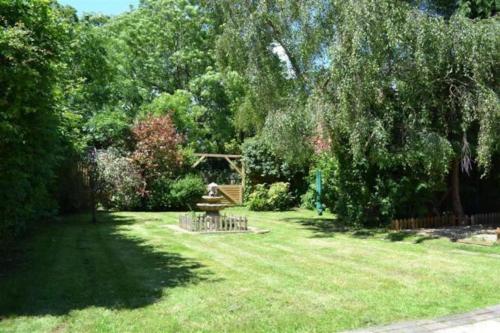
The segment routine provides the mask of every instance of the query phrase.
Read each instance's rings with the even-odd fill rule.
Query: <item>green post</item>
[[[316,209],[318,213],[321,217],[322,213],[323,215],[324,207],[321,201],[322,185],[322,174],[320,170],[317,170],[316,173]]]

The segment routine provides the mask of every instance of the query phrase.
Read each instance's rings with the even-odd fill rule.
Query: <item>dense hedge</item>
[[[0,1],[0,188],[0,240],[15,235],[25,228],[26,223],[50,215],[57,209],[53,194],[55,173],[61,154],[61,145],[59,129],[59,115],[55,90],[58,77],[57,72],[63,45],[67,38],[65,27],[47,1],[35,0],[31,1]]]

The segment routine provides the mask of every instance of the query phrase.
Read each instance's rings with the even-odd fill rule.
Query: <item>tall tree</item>
[[[62,67],[62,60],[68,40],[66,19],[54,4],[49,1],[36,0],[30,1],[15,1],[1,0],[0,5],[0,185],[0,237],[17,232],[23,229],[26,223],[50,213],[55,207],[52,195],[54,172],[60,156],[60,147],[61,137],[59,129],[61,114],[57,106],[59,72]]]
[[[364,222],[370,217],[388,219],[396,213],[421,214],[420,207],[427,205],[444,184],[446,174],[450,174],[450,184],[454,211],[459,217],[464,214],[459,200],[458,173],[472,166],[488,171],[493,150],[497,148],[499,117],[497,80],[498,64],[498,21],[494,18],[475,22],[460,15],[453,15],[459,4],[447,7],[444,1],[315,1],[291,2],[263,1],[217,2],[225,13],[228,21],[219,42],[219,50],[226,50],[221,59],[225,65],[243,73],[250,84],[250,95],[258,96],[254,110],[264,107],[263,117],[272,134],[272,143],[281,153],[301,151],[314,130],[313,121],[319,121],[319,128],[330,135],[332,153],[339,165],[338,195],[334,209],[351,220]],[[278,87],[276,96],[266,95],[266,87]],[[231,45],[239,46],[230,52]]]
[[[451,173],[451,198],[454,213],[460,217],[464,215],[460,200],[459,181],[460,166],[465,172],[475,164],[487,172],[498,138],[500,119],[496,73],[498,72],[498,22],[494,19],[475,22],[455,15],[448,21],[391,1],[365,1],[339,2],[339,14],[336,35],[337,42],[332,49],[331,84],[329,98],[332,109],[326,111],[330,120],[335,153],[348,157],[350,169],[363,164],[364,177],[369,177],[371,169],[378,175],[397,176],[397,170],[424,171],[414,180],[424,184],[435,175]],[[368,192],[372,186],[392,188],[387,184],[367,186]]]
[[[329,64],[328,49],[332,41],[330,37],[333,22],[334,12],[331,2],[321,0],[297,2],[288,1],[261,0],[263,1],[215,1],[214,5],[225,18],[224,28],[218,40],[218,60],[221,67],[238,72],[247,81],[245,97],[241,99],[236,116],[236,125],[245,132],[268,136],[280,153],[298,157],[305,157],[309,156],[308,138],[311,128],[311,115],[308,111],[308,99],[311,93],[325,84],[325,74]],[[277,131],[288,131],[284,141],[272,134]],[[305,144],[298,146],[289,144],[289,137],[297,138],[296,142]]]
[[[232,119],[234,99],[239,98],[240,82],[230,73],[220,73],[217,69],[214,55],[215,39],[218,32],[220,22],[211,9],[198,0],[143,0],[138,9],[110,20],[101,30],[110,37],[107,49],[108,59],[116,70],[116,75],[111,84],[113,94],[119,100],[113,105],[119,105],[129,117],[142,116],[146,113],[164,114],[171,113],[176,125],[183,134],[190,136],[188,139],[196,149],[208,151],[220,151],[224,149],[224,143],[234,137]],[[200,130],[183,127],[187,118],[191,119]]]

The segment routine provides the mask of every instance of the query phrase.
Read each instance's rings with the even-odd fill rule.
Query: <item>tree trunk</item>
[[[451,195],[452,207],[454,215],[458,218],[460,224],[462,224],[464,217],[464,213],[461,201],[460,194],[460,159],[456,158],[452,163],[451,178]]]
[[[95,197],[95,180],[94,175],[91,175],[89,180],[90,194],[91,214],[92,219],[91,220],[93,224],[96,224],[97,222],[96,213],[97,207]]]

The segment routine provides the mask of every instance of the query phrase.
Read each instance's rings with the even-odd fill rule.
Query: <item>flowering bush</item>
[[[129,157],[123,156],[114,147],[109,149],[99,151],[97,155],[98,181],[98,192],[99,202],[106,208],[114,208],[124,210],[138,209],[141,205],[141,196],[144,192],[144,182],[138,168]]]

